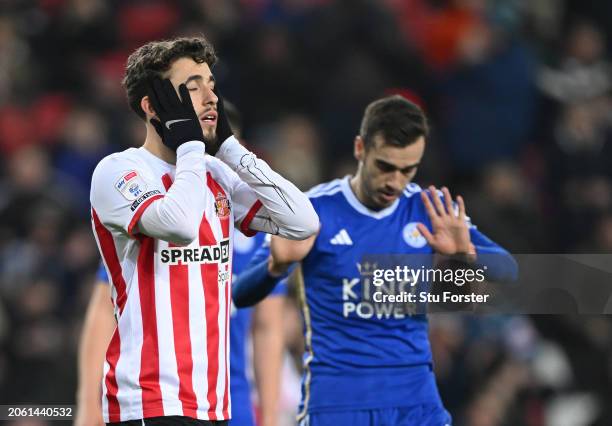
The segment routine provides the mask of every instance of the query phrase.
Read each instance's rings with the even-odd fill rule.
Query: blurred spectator
[[[8,17],[0,17],[0,106],[11,100],[16,100],[12,97],[19,93],[19,89],[23,89],[30,76],[30,70],[28,64],[30,53],[30,48],[27,44],[18,34],[15,27],[16,23]]]
[[[472,188],[466,187],[466,207],[473,221],[484,232],[496,241],[504,241],[505,246],[514,253],[539,253],[546,252],[552,248],[547,245],[547,237],[549,230],[539,210],[537,195],[527,182],[520,169],[513,163],[506,162],[491,165],[484,170],[480,179],[480,185]]]
[[[605,42],[602,33],[594,26],[587,22],[580,22],[573,27],[568,37],[564,56],[560,58],[558,66],[554,68],[543,67],[539,77],[539,85],[544,93],[559,102],[565,104],[573,103],[583,100],[590,100],[608,93],[612,87],[612,70],[605,56]]]
[[[315,126],[307,117],[295,115],[283,119],[274,130],[273,137],[260,141],[264,142],[263,149],[267,158],[270,158],[270,163],[272,167],[303,190],[306,190],[321,182],[323,171],[319,160],[319,137]]]
[[[74,196],[73,198],[78,201],[82,210],[87,211],[89,204],[89,192],[92,172],[99,161],[105,156],[111,153],[112,146],[109,142],[105,121],[99,113],[92,109],[80,106],[74,109],[67,119],[61,136],[61,140],[56,150],[54,163],[57,171],[62,174],[65,180],[70,182],[70,186]]]
[[[445,72],[439,83],[438,92],[440,139],[447,145],[450,157],[449,164],[461,175],[472,175],[493,162],[502,161],[516,161],[531,135],[535,121],[535,61],[529,49],[524,43],[503,20],[496,20],[493,15],[480,18],[464,36],[457,48],[458,58],[455,65]]]

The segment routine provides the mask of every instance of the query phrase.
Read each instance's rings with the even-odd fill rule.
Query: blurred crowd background
[[[417,183],[444,185],[465,196],[469,216],[480,229],[514,253],[609,253],[612,249],[612,2],[605,0],[163,0],[137,1],[101,0],[1,0],[0,11],[0,403],[70,403],[74,401],[78,334],[99,259],[89,223],[89,187],[92,170],[104,155],[143,143],[144,126],[128,107],[120,82],[128,53],[148,40],[203,32],[217,48],[221,61],[214,71],[225,96],[242,111],[245,142],[303,190],[323,181],[353,172],[352,145],[365,105],[382,94],[399,93],[421,104],[430,117],[433,131]],[[612,321],[607,316],[548,316],[482,317],[434,315],[431,320],[431,337],[440,389],[457,426],[612,425]],[[299,331],[288,338],[289,349],[299,357]]]

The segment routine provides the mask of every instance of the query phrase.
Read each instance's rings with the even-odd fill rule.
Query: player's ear
[[[141,100],[140,105],[142,109],[147,115],[147,117],[153,116],[157,115],[150,101],[148,96],[144,96]]]
[[[361,136],[357,135],[354,140],[354,157],[359,161],[363,161],[365,154],[365,144]]]

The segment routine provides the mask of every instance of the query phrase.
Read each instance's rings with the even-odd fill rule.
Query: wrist
[[[476,250],[474,245],[470,242],[468,246],[457,251],[457,253],[453,256],[455,257],[459,260],[469,263],[473,263],[476,261],[477,255]]]
[[[186,155],[190,154],[194,154],[203,156],[205,152],[205,145],[203,141],[197,140],[194,140],[183,143],[176,149],[177,157]]]
[[[275,261],[273,257],[271,256],[270,255],[268,262],[268,274],[273,278],[278,278],[285,274],[290,264],[279,263]]]
[[[244,151],[249,152],[245,147],[241,145],[237,138],[233,135],[230,136],[222,141],[220,146],[215,156],[224,161],[229,158],[238,150],[238,152]]]

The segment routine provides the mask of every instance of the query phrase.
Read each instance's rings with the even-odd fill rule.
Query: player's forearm
[[[232,296],[235,306],[239,308],[252,306],[258,303],[264,299],[273,291],[275,287],[282,279],[286,278],[292,269],[289,268],[284,271],[270,271],[268,259],[264,259],[255,264],[251,263],[251,266],[241,273],[239,277],[232,282]]]
[[[480,266],[486,266],[486,278],[495,281],[515,281],[518,277],[518,264],[511,254],[506,250],[477,230],[472,228],[470,231],[470,238],[475,247],[477,256],[476,263]]]
[[[105,283],[97,283],[90,301],[79,341],[77,403],[83,405],[100,404],[104,360],[107,347],[116,326],[111,302],[109,285]]]
[[[318,217],[307,196],[290,182],[272,170],[266,162],[258,158],[239,143],[237,139],[231,137],[222,144],[217,156],[234,170],[239,176],[257,195],[271,220],[276,226],[277,233],[285,238],[299,240],[305,239],[317,232],[319,225]]]
[[[254,356],[254,366],[261,416],[261,426],[276,426],[278,417],[278,406],[284,347],[282,321],[283,303],[285,298],[279,297],[270,297],[261,303],[256,309],[254,315],[253,334]]]
[[[204,156],[205,145],[201,142],[193,141],[181,145],[177,150],[177,162],[175,180],[163,198],[153,202],[143,214],[139,222],[139,232],[152,237],[181,245],[187,245],[197,238],[197,231],[205,201],[204,178],[206,171]]]

